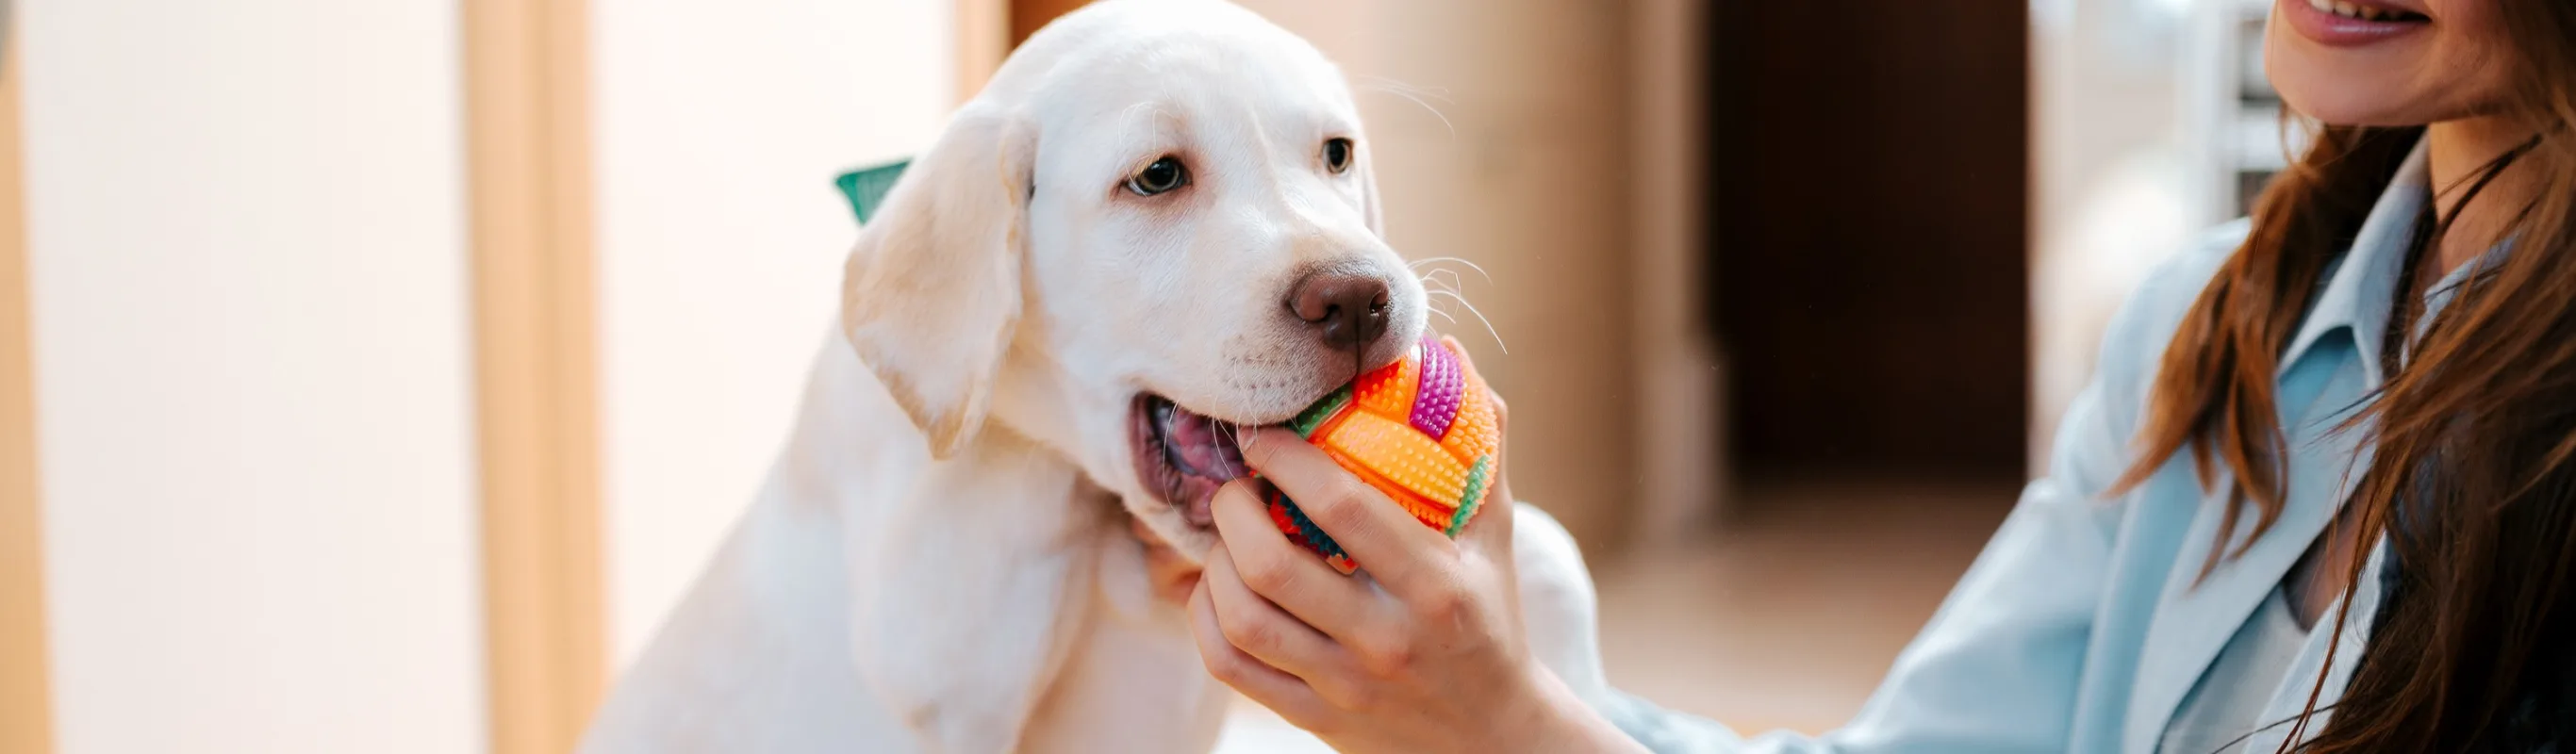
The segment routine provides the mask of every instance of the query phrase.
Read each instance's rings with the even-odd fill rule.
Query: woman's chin
[[[2276,29],[2267,36],[2264,53],[2266,76],[2289,111],[2331,126],[2410,127],[2473,116],[2480,110],[2480,93],[2488,88],[2465,86],[2427,75],[2427,70],[2440,70],[2443,59],[2427,35],[2391,39],[2377,45],[2355,48],[2330,47]]]
[[[2290,72],[2277,69],[2272,78],[2286,108],[2303,117],[2331,126],[2396,127],[2420,126],[2453,118],[2459,115],[2422,106],[2418,103],[2391,96],[2396,87],[2355,86],[2343,75],[2320,72]],[[2326,79],[2311,83],[2308,78]]]

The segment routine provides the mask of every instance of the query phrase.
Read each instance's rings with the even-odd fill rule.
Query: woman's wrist
[[[1594,709],[1551,671],[1532,662],[1532,692],[1522,695],[1524,708],[1498,710],[1495,745],[1485,751],[1642,753],[1648,751]]]

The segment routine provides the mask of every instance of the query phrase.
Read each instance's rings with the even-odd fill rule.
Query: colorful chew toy
[[[1494,480],[1500,436],[1493,397],[1453,338],[1425,339],[1402,360],[1370,372],[1302,411],[1288,426],[1368,484],[1398,503],[1425,525],[1456,538],[1477,511]],[[1328,563],[1347,576],[1359,566],[1288,498],[1274,490],[1268,505],[1274,521],[1291,540],[1323,556]]]

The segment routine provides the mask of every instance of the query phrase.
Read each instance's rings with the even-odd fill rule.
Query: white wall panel
[[[32,298],[46,561],[60,752],[463,752],[484,748],[482,658],[476,575],[456,9],[442,0],[32,0],[20,3]]]
[[[840,265],[856,229],[831,180],[842,169],[909,154],[928,145],[954,104],[953,3],[948,0],[601,0],[594,5],[600,272],[610,637],[619,663],[634,656],[686,588],[756,489],[789,425],[806,368],[837,307]]]

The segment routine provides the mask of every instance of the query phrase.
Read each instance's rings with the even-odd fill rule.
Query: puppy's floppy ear
[[[1032,187],[1036,133],[1028,118],[995,104],[973,103],[959,112],[936,143],[907,169],[889,193],[876,219],[864,230],[845,266],[841,327],[850,344],[929,439],[933,455],[944,459],[973,439],[986,417],[993,388],[1022,312],[1021,267],[1025,250],[1026,209]]]

